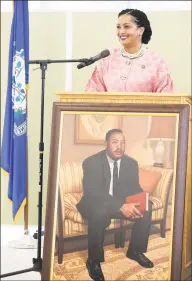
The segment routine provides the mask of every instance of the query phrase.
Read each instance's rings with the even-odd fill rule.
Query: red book
[[[126,201],[127,205],[129,203],[140,203],[140,205],[135,207],[142,213],[145,213],[143,212],[148,211],[148,206],[149,194],[146,192],[140,192],[142,193],[135,194],[131,196],[126,197]]]

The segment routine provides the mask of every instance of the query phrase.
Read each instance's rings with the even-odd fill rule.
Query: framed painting
[[[110,192],[111,185],[110,162],[115,156],[120,159],[119,174],[119,186],[125,185],[126,193],[133,185],[132,175],[136,172],[138,183],[142,191],[148,192],[152,205],[146,255],[153,263],[153,268],[144,268],[136,262],[126,257],[126,252],[130,245],[132,231],[138,220],[132,221],[128,218],[122,219],[114,217],[110,214],[110,221],[105,228],[105,238],[102,243],[105,257],[102,266],[103,272],[106,280],[143,280],[147,278],[153,280],[180,280],[181,276],[182,256],[183,222],[187,158],[189,113],[189,106],[185,104],[139,104],[123,103],[119,104],[104,103],[101,98],[101,103],[81,102],[72,103],[68,102],[57,102],[53,104],[52,126],[47,198],[42,276],[42,280],[91,280],[86,267],[86,261],[88,257],[88,238],[89,233],[88,226],[89,216],[87,219],[78,206],[92,185],[95,189],[102,186],[107,194],[100,197],[101,188],[94,199],[102,209],[105,196],[109,196],[116,200],[116,195]],[[82,140],[83,132],[82,127],[82,116],[90,117],[95,116],[102,120],[110,119],[114,121],[105,125],[99,139],[94,136],[92,139],[87,135],[82,142],[78,142],[77,137]],[[134,169],[125,165],[125,159],[129,159],[130,163],[135,163]],[[121,234],[125,235],[123,241],[119,238]],[[137,240],[144,240],[143,234]],[[90,206],[95,205],[93,200]],[[143,233],[142,228],[138,233]],[[116,265],[117,270],[113,270]]]
[[[113,128],[117,128],[121,129],[122,127],[122,120],[121,116],[108,116],[106,115],[88,114],[76,115],[75,120],[76,118],[75,139],[76,143],[93,144],[104,144],[106,130],[112,129]]]

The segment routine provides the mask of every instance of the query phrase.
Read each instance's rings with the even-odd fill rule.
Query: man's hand
[[[138,218],[143,217],[142,213],[135,207],[137,207],[141,204],[138,203],[133,203],[129,204],[124,204],[120,209],[120,210],[125,217]]]

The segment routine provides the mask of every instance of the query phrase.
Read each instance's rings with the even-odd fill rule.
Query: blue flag
[[[8,197],[12,202],[12,212],[14,223],[16,221],[20,211],[26,205],[27,179],[27,102],[26,100],[27,86],[29,78],[29,68],[27,62],[29,59],[29,24],[28,1],[18,1],[14,1],[14,11],[11,29],[9,50],[8,73],[8,77],[7,92],[5,113],[2,143],[2,153],[1,168],[9,174]]]

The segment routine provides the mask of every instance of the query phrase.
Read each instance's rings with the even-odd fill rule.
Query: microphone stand
[[[32,259],[33,263],[33,267],[26,269],[8,273],[0,275],[0,278],[3,278],[32,271],[41,272],[42,268],[41,247],[42,225],[42,196],[43,174],[43,167],[44,145],[43,137],[44,121],[44,104],[45,82],[45,73],[47,69],[47,65],[53,63],[60,63],[79,62],[85,64],[85,66],[87,66],[94,62],[92,59],[77,59],[75,60],[30,60],[29,59],[28,64],[38,64],[40,65],[41,73],[42,84],[41,89],[41,109],[40,130],[39,155],[39,187],[38,206],[37,204],[38,210],[38,230],[37,237],[38,241],[37,253],[37,257]]]

